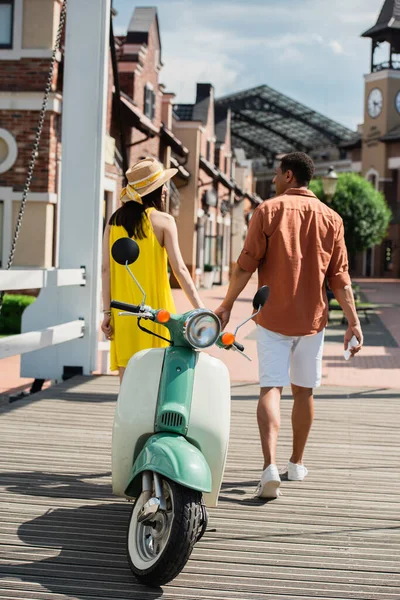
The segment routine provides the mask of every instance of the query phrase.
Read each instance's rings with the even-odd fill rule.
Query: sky
[[[363,119],[364,77],[370,70],[371,41],[359,35],[375,23],[385,0],[138,0],[112,0],[118,12],[115,22],[115,32],[120,35],[126,33],[135,6],[157,6],[161,34],[163,67],[159,81],[167,86],[167,90],[175,93],[177,102],[194,103],[196,82],[208,82],[214,85],[217,97],[266,84],[354,130]]]

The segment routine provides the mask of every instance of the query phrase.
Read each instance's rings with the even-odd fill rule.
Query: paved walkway
[[[233,384],[231,440],[219,507],[210,511],[209,528],[180,576],[164,588],[150,589],[139,585],[129,570],[126,554],[126,529],[132,505],[111,495],[111,434],[118,380],[113,376],[74,379],[17,403],[0,405],[0,600],[237,600],[394,600],[400,598],[399,534],[400,480],[398,465],[399,392],[357,388],[323,388],[317,392],[315,421],[305,459],[311,472],[304,482],[282,482],[283,497],[266,503],[252,499],[262,463],[256,421],[257,385]],[[282,403],[282,426],[278,451],[279,466],[286,462],[290,453],[290,398],[285,394]]]
[[[323,366],[323,385],[335,385],[379,387],[391,387],[400,388],[400,281],[370,280],[359,280],[358,283],[367,300],[371,302],[388,305],[376,311],[378,315],[370,315],[371,324],[365,324],[363,316],[361,318],[365,339],[365,346],[360,354],[351,361],[346,362],[343,357],[343,336],[346,328],[341,325],[341,313],[333,313],[332,319],[327,330]],[[212,349],[210,353],[223,359],[228,366],[231,374],[232,381],[254,382],[258,380],[258,374],[255,326],[251,321],[239,331],[238,338],[245,346],[247,352],[254,360],[250,363],[237,353],[223,351],[218,349]],[[232,312],[232,319],[227,329],[233,329],[251,313],[251,300],[257,289],[256,279],[252,279],[236,303]],[[211,290],[203,290],[201,293],[208,308],[215,309],[223,299],[226,288],[215,287]],[[174,290],[178,312],[188,310],[189,306],[182,290]]]
[[[400,388],[400,280],[385,280],[369,279],[357,281],[366,300],[384,306],[372,315],[370,324],[366,324],[361,316],[366,343],[362,351],[354,360],[347,362],[343,359],[343,329],[340,313],[335,313],[327,331],[323,367],[323,385],[363,386],[384,388],[389,387]],[[258,378],[257,356],[254,324],[250,322],[241,329],[237,338],[245,345],[247,353],[254,359],[251,363],[237,353],[224,351],[213,347],[210,353],[223,359],[228,366],[233,382],[256,382]],[[31,381],[19,378],[19,356],[0,361],[0,397],[19,390],[29,388]],[[250,314],[252,298],[257,288],[256,280],[253,278],[235,305],[229,326],[232,330]],[[215,309],[223,299],[227,287],[218,287],[208,290],[202,290],[201,294],[208,308]],[[182,290],[174,290],[177,310],[183,312],[191,308]]]

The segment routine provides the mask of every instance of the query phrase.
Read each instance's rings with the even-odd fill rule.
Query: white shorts
[[[324,330],[314,335],[296,337],[288,336],[273,332],[257,325],[257,338],[259,369],[260,387],[283,387],[292,384],[307,388],[315,388],[321,385]]]

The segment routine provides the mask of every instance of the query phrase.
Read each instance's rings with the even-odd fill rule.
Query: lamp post
[[[322,181],[323,187],[324,192],[327,198],[329,204],[331,200],[336,191],[338,180],[338,176],[335,171],[333,166],[330,166],[327,174],[321,177]]]

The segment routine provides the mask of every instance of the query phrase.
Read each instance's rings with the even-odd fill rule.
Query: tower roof
[[[400,0],[385,0],[377,21],[374,26],[363,33],[361,37],[369,37],[374,39],[377,41],[390,41],[394,34],[398,34],[400,38]]]

